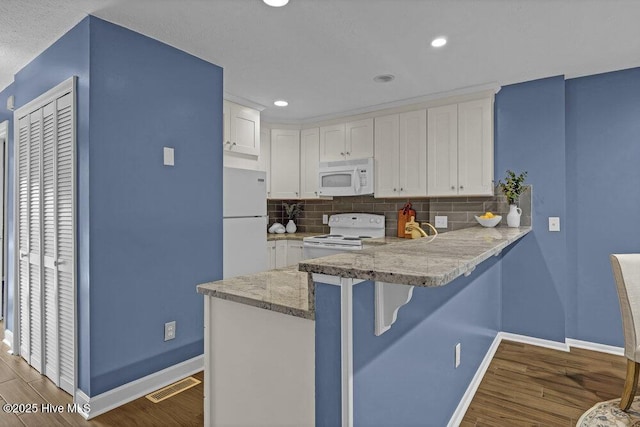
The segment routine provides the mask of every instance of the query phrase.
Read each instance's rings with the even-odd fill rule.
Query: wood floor
[[[517,426],[575,427],[577,421],[584,412],[598,402],[621,397],[626,369],[625,357],[572,348],[570,353],[507,341],[503,341],[498,349],[464,418],[461,427],[482,426],[519,427]]]
[[[17,415],[3,412],[1,408],[5,403],[18,404],[36,404],[40,410],[41,404],[66,405],[73,402],[71,396],[59,389],[48,379],[29,366],[21,357],[7,354],[8,348],[3,342],[0,346],[0,426],[31,426],[35,427],[52,426],[85,426],[89,427],[126,426],[202,426],[204,422],[203,415],[203,387],[202,383],[166,400],[156,404],[143,397],[92,419],[87,421],[79,415],[70,413],[54,414],[43,414],[39,409],[38,413]],[[193,376],[203,381],[203,373],[201,372]],[[0,321],[0,332],[5,330]]]
[[[598,402],[621,397],[627,361],[622,357],[578,349],[565,352],[506,341],[502,341],[464,418],[461,427],[480,426],[515,427],[524,426],[573,427],[582,413]],[[75,414],[26,414],[19,416],[0,411],[0,426],[91,426],[95,427],[118,426],[203,426],[203,385],[201,384],[155,405],[143,397],[88,421]],[[18,356],[8,355],[6,344],[0,344],[0,405],[7,403],[66,404],[72,402],[71,397],[54,386],[52,382],[39,374]],[[194,376],[203,381],[201,372]],[[4,330],[0,321],[0,331]]]

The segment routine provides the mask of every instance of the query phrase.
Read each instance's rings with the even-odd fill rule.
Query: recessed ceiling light
[[[395,76],[390,74],[382,74],[384,75],[380,75],[376,76],[373,78],[374,82],[381,83],[386,83],[391,81],[394,80]]]
[[[288,106],[288,102],[284,100],[276,100],[274,103],[274,105],[280,107],[284,107]]]
[[[447,41],[446,38],[442,37],[437,37],[439,38],[435,38],[431,43],[432,46],[437,48],[446,45]]]
[[[285,6],[288,2],[290,0],[263,0],[264,3],[270,6],[275,7],[280,7]]]

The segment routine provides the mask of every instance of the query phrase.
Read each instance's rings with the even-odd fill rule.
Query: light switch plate
[[[549,231],[555,232],[559,232],[560,230],[560,218],[558,217],[549,217]]]
[[[454,367],[457,368],[460,366],[461,360],[461,343],[457,343],[455,346],[454,354],[455,352],[454,361]]]
[[[438,228],[447,228],[448,226],[448,217],[446,216],[435,216],[435,227]]]
[[[174,166],[174,148],[167,147],[163,147],[164,166],[165,165],[170,166]]]

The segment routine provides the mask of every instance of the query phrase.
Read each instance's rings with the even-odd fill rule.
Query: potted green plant
[[[284,214],[289,219],[286,225],[286,229],[287,233],[296,233],[297,227],[294,221],[299,217],[302,212],[303,208],[303,203],[294,203],[288,204],[290,203],[283,202],[282,207],[283,205],[283,210]]]
[[[503,183],[501,179],[498,184],[500,189],[507,199],[510,209],[507,218],[507,223],[509,227],[519,227],[520,223],[520,218],[522,211],[516,204],[518,201],[520,196],[525,190],[524,182],[527,175],[526,171],[522,172],[518,175],[514,172],[510,170],[507,170],[507,175]]]

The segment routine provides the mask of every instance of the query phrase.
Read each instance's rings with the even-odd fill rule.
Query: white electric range
[[[342,252],[362,250],[364,246],[363,241],[369,238],[379,238],[385,236],[385,219],[384,215],[369,214],[363,213],[346,213],[331,215],[329,219],[330,233],[328,234],[309,237],[303,239],[303,251],[305,259],[317,258]]]

